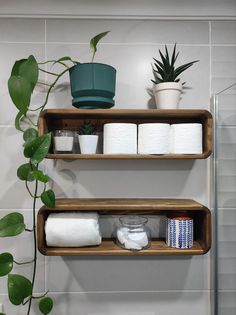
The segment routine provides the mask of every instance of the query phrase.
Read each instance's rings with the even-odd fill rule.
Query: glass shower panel
[[[215,315],[236,315],[236,85],[232,85],[214,97],[215,135],[214,161],[215,171],[215,235],[216,244],[215,248],[216,262],[215,276],[216,282],[215,289],[217,290],[216,295],[216,304]]]

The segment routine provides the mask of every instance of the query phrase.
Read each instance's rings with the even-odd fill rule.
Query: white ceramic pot
[[[179,104],[180,98],[182,91],[182,83],[178,82],[162,82],[164,83],[155,84],[153,88],[153,92],[155,97],[157,108],[162,109],[177,109]]]
[[[78,138],[79,138],[79,142],[80,146],[81,154],[96,154],[97,150],[98,140],[98,135],[79,135]]]

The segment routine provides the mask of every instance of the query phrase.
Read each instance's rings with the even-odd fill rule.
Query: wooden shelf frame
[[[209,209],[198,202],[188,199],[57,199],[55,208],[51,209],[44,206],[39,211],[37,221],[38,249],[43,255],[50,256],[127,256],[136,256],[151,255],[155,256],[188,255],[202,255],[207,253],[211,246],[211,213]],[[167,215],[175,213],[186,213],[194,219],[194,246],[190,249],[178,249],[168,247],[163,239],[153,239],[150,247],[141,251],[130,251],[118,247],[112,239],[107,239],[103,240],[101,245],[92,247],[71,248],[61,247],[47,247],[44,228],[47,218],[50,213],[61,212],[67,211],[96,211],[101,215],[108,214],[112,215],[116,214],[121,215],[128,214],[159,215]]]
[[[212,133],[213,119],[211,113],[206,110],[187,109],[171,110],[137,110],[125,109],[120,110],[116,109],[102,110],[91,110],[69,109],[50,109],[42,112],[39,118],[39,134],[42,135],[48,132],[60,129],[65,130],[73,130],[78,131],[80,127],[85,121],[89,121],[97,126],[98,131],[102,131],[104,123],[119,122],[127,122],[139,124],[142,123],[153,123],[157,122],[162,123],[201,123],[203,127],[203,154],[172,154],[154,155],[124,154],[115,155],[95,154],[91,155],[75,154],[55,154],[51,151],[47,157],[51,159],[204,159],[210,156],[212,152]]]

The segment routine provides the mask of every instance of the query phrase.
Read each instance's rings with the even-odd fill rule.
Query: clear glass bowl
[[[116,231],[116,241],[119,246],[124,249],[136,251],[138,251],[149,247],[151,242],[151,238],[149,229],[146,226],[148,219],[145,217],[134,215],[130,216],[124,216],[119,218],[120,224]]]

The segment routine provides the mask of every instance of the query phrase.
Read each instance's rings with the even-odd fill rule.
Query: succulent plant
[[[170,56],[166,44],[165,47],[165,56],[159,49],[160,58],[161,56],[161,61],[157,60],[158,59],[153,58],[155,62],[153,66],[151,67],[153,68],[154,80],[150,80],[154,83],[157,84],[164,82],[178,82],[180,81],[179,76],[182,72],[186,70],[199,60],[197,60],[187,63],[176,68],[175,65],[177,59],[179,55],[179,52],[176,53],[176,45],[175,43],[174,48],[171,57]]]
[[[93,124],[89,123],[86,123],[82,125],[79,129],[79,135],[93,135],[95,132],[95,126]]]

